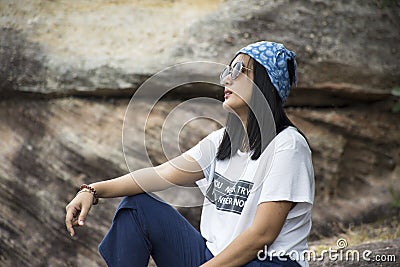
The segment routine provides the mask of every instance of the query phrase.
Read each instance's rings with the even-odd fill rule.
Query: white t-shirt
[[[268,255],[277,256],[288,254],[296,257],[308,249],[307,238],[311,228],[311,213],[314,197],[314,175],[311,157],[311,151],[304,137],[293,127],[287,127],[274,138],[257,160],[251,160],[251,154],[238,150],[236,154],[229,159],[222,160],[216,160],[216,154],[224,132],[225,128],[214,131],[185,153],[189,155],[199,163],[203,170],[205,177],[197,182],[199,187],[205,196],[200,226],[201,235],[207,240],[206,245],[213,255],[217,255],[248,227],[252,224],[256,211],[257,205],[263,202],[285,200],[298,203],[290,210],[282,229],[275,241],[268,248]],[[309,266],[306,261],[298,260],[299,264],[303,266]],[[273,254],[277,252],[281,254]]]

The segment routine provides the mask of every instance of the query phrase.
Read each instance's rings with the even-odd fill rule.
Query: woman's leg
[[[205,242],[200,233],[180,214],[171,206],[155,199],[146,193],[124,198],[119,205],[115,214],[111,228],[99,246],[99,251],[109,266],[147,266],[150,254],[152,256],[158,267],[169,266],[183,267],[198,266],[205,262]]]
[[[280,260],[278,257],[272,257],[272,259],[269,259],[265,261],[261,261],[256,259],[244,265],[243,267],[300,267],[300,266],[297,262],[290,259],[289,258]]]

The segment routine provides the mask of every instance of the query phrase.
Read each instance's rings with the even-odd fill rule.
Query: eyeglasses
[[[223,85],[224,85],[224,81],[225,77],[229,75],[230,73],[232,81],[233,80],[236,79],[243,70],[244,69],[249,70],[253,70],[249,68],[243,66],[243,61],[239,60],[232,66],[234,67],[226,66],[226,67],[222,72],[220,75],[220,84]]]

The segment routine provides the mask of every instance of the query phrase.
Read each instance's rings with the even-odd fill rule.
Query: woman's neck
[[[239,149],[240,149],[241,152],[249,152],[250,149],[246,136],[243,140],[243,141]]]
[[[239,113],[238,111],[238,114],[240,119],[242,123],[242,126],[244,130],[244,134],[243,139],[241,145],[239,149],[243,152],[245,152],[249,151],[249,143],[247,131],[247,125],[248,113],[248,109],[247,109]]]
[[[247,126],[248,112],[248,108],[244,109],[242,109],[237,111],[237,115],[238,115],[242,124],[244,130],[247,132]]]

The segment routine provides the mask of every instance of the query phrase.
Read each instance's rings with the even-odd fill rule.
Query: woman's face
[[[231,75],[227,75],[222,81],[224,88],[224,97],[223,108],[228,111],[232,108],[236,113],[240,114],[244,112],[247,113],[252,93],[253,83],[253,71],[247,69],[253,69],[252,61],[249,55],[243,54],[239,54],[231,63],[230,67],[234,67],[235,63],[241,60],[243,63],[243,68],[241,72],[236,79],[232,80]]]

